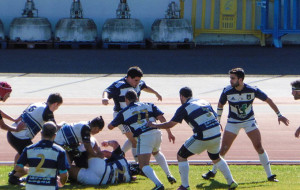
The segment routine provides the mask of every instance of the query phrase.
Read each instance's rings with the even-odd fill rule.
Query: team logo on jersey
[[[251,94],[247,94],[246,98],[248,99],[246,100],[250,100],[251,98]]]

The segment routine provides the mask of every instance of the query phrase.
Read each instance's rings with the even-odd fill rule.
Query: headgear
[[[0,97],[3,98],[7,93],[12,92],[12,89],[10,85],[6,82],[0,82]]]

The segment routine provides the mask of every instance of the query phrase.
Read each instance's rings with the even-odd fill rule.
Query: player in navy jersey
[[[295,100],[299,100],[300,98],[300,80],[295,80],[297,81],[293,81],[291,84],[292,88],[292,94]],[[295,133],[295,137],[298,138],[299,138],[300,132],[300,128],[299,126]]]
[[[58,187],[62,187],[66,182],[68,178],[68,173],[67,171],[70,167],[67,160],[66,154],[63,148],[53,143],[57,129],[56,124],[50,121],[45,123],[42,128],[42,140],[37,143],[27,147],[24,149],[14,169],[20,173],[28,174],[26,182],[26,190],[33,190],[37,189],[42,190],[58,190]],[[29,168],[25,167],[28,163]],[[57,174],[59,177],[58,179]]]
[[[57,133],[56,137],[54,141],[57,144],[63,147],[67,152],[70,160],[70,165],[74,159],[76,165],[82,165],[87,166],[87,158],[85,161],[84,156],[84,154],[81,160],[81,153],[78,148],[82,143],[86,149],[86,146],[91,146],[91,135],[95,135],[97,134],[103,129],[104,125],[104,121],[101,115],[100,117],[99,117],[97,117],[92,120],[87,122],[69,123],[64,123]]]
[[[206,150],[207,150],[208,155],[214,164],[216,164],[226,179],[230,189],[235,189],[238,185],[233,179],[230,171],[228,166],[226,162],[223,158],[219,156],[220,143],[221,135],[220,131],[221,127],[217,119],[217,115],[214,111],[211,106],[207,101],[193,98],[192,91],[189,87],[184,87],[180,89],[180,100],[182,104],[177,110],[175,114],[172,119],[168,122],[157,124],[148,121],[148,126],[153,128],[164,129],[169,129],[180,123],[184,120],[189,124],[193,131],[194,135],[189,138],[182,146],[177,153],[178,165],[182,183],[178,190],[186,190],[190,189],[189,184],[189,165],[187,159],[191,156],[195,154],[199,154]]]
[[[245,74],[243,68],[235,68],[229,71],[230,77],[230,81],[231,85],[224,88],[219,100],[217,111],[218,116],[218,120],[220,121],[224,105],[228,102],[229,104],[229,111],[228,118],[223,137],[221,146],[220,155],[224,157],[227,152],[230,148],[233,142],[237,136],[240,129],[244,129],[251,141],[254,147],[258,154],[261,163],[267,175],[269,181],[278,182],[275,175],[272,174],[270,166],[269,159],[267,153],[264,149],[261,142],[261,135],[257,124],[255,119],[252,105],[255,98],[257,98],[267,103],[274,111],[277,114],[279,125],[282,121],[287,127],[290,121],[282,115],[277,107],[273,101],[263,92],[258,88],[244,83]],[[215,176],[217,168],[214,166],[212,171],[202,175],[203,179],[208,179]]]
[[[7,119],[11,121],[16,122],[20,120],[21,119],[20,117],[16,119],[13,118],[2,111],[0,109],[0,125],[1,129],[8,131],[11,131],[16,132],[23,129],[24,127],[23,125],[21,129],[21,126],[17,128],[18,127],[11,126],[6,124],[3,119]],[[12,91],[12,89],[10,85],[6,82],[0,82],[0,101],[4,102],[9,98]]]
[[[140,167],[145,175],[154,182],[156,186],[154,189],[160,190],[165,188],[157,177],[153,169],[149,165],[151,154],[154,155],[157,162],[161,167],[164,171],[168,179],[171,184],[176,182],[176,180],[171,174],[168,167],[166,160],[164,156],[160,151],[160,147],[162,139],[162,135],[160,130],[148,127],[147,126],[148,121],[153,121],[159,120],[161,123],[166,121],[163,115],[164,113],[160,110],[152,103],[147,103],[139,102],[137,94],[134,90],[129,90],[125,95],[125,100],[127,105],[124,109],[120,111],[114,119],[107,127],[112,130],[113,128],[118,126],[122,124],[128,126],[133,134],[134,137],[137,138],[137,151],[139,167]],[[169,140],[174,142],[175,138],[172,134],[168,128],[168,134]]]
[[[139,98],[140,95],[142,90],[146,92],[155,94],[159,101],[162,101],[162,98],[160,94],[150,87],[146,85],[146,83],[142,80],[141,79],[143,76],[143,72],[139,67],[135,66],[129,68],[127,72],[127,76],[117,81],[116,81],[107,88],[104,91],[102,97],[102,104],[107,106],[109,99],[113,99],[114,103],[114,117],[116,116],[119,111],[126,107],[125,99],[125,95],[128,90],[134,90],[137,94]],[[130,130],[127,126],[119,125],[121,126],[118,126],[122,133],[126,135],[128,139],[124,144],[122,147],[122,151],[126,152],[131,148],[133,147],[132,152],[133,155],[136,160],[136,146],[135,141]]]
[[[55,122],[53,112],[56,111],[63,102],[62,96],[58,93],[54,93],[49,95],[47,102],[34,103],[28,106],[24,111],[21,116],[21,121],[13,124],[18,128],[25,125],[25,129],[18,132],[7,132],[7,139],[9,143],[17,152],[15,159],[15,164],[18,159],[20,155],[25,147],[32,144],[32,140],[41,130],[44,123],[48,121],[52,121]],[[19,178],[21,174],[15,173],[14,169],[9,175],[9,183],[14,184],[19,184]]]

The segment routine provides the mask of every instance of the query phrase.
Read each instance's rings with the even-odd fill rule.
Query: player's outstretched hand
[[[300,132],[300,128],[299,126],[295,133],[295,137],[298,138],[299,138]]]
[[[173,134],[169,133],[168,136],[169,142],[173,142],[174,145],[175,142],[175,136]]]
[[[282,116],[280,117],[278,117],[278,121],[279,125],[281,121],[282,122],[287,126],[289,125],[289,121],[286,117]]]
[[[148,121],[147,124],[148,127],[150,127],[154,128],[154,125],[152,121]]]
[[[108,147],[109,146],[108,141],[103,141],[102,143],[101,141],[101,146],[106,147]]]
[[[162,96],[158,93],[157,92],[156,96],[158,99],[158,101],[162,101]]]

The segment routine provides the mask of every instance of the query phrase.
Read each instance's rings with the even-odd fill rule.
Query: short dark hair
[[[182,87],[184,88],[181,88],[179,92],[180,94],[181,95],[186,98],[189,98],[193,96],[191,88],[187,87]]]
[[[126,92],[128,93],[125,94],[125,98],[130,102],[136,101],[138,98],[137,94],[134,90],[130,90]]]
[[[243,69],[241,68],[234,68],[230,70],[229,73],[230,74],[234,74],[239,78],[240,78],[244,79],[245,75],[245,73]]]
[[[135,78],[136,77],[143,77],[143,71],[137,66],[132,66],[134,67],[130,67],[127,72],[127,77]]]
[[[51,138],[56,134],[57,128],[56,124],[52,121],[49,121],[45,123],[44,124],[42,128],[42,132],[41,132],[43,137],[46,138]]]
[[[51,105],[52,104],[57,103],[62,104],[63,103],[63,99],[61,95],[59,94],[61,93],[53,93],[51,94],[50,94],[47,100],[47,103]]]
[[[298,80],[291,82],[291,84],[292,88],[296,90],[300,90],[300,80]]]
[[[100,117],[97,117],[90,121],[89,125],[91,128],[96,127],[97,127],[101,130],[102,130],[105,124],[104,120],[103,120],[102,116],[98,116]]]

